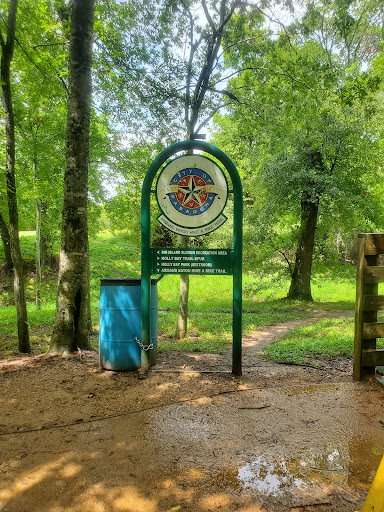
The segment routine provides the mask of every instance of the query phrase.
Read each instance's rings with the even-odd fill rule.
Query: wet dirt
[[[261,348],[297,323],[289,323],[256,332],[244,339],[243,376],[234,378],[229,372],[231,367],[230,351],[223,354],[161,353],[154,371],[142,379],[138,373],[105,371],[99,368],[97,354],[85,351],[65,359],[47,355],[0,361],[0,510],[6,512],[143,512],[162,512],[174,510],[185,512],[237,511],[244,512],[352,512],[361,508],[384,450],[384,389],[373,379],[355,383],[351,376],[351,360],[323,360],[317,368],[273,364],[264,358]]]

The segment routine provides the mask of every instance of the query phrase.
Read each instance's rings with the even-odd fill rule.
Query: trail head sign
[[[143,183],[141,203],[141,264],[142,270],[141,279],[142,341],[143,346],[149,345],[151,340],[150,297],[151,289],[150,282],[152,274],[233,275],[232,374],[241,375],[242,310],[242,236],[243,198],[241,181],[237,169],[229,157],[217,147],[204,141],[196,140],[189,140],[174,144],[161,152],[154,160],[148,169]],[[166,228],[180,235],[194,237],[210,233],[222,226],[227,219],[224,213],[229,192],[233,192],[233,248],[198,249],[186,248],[151,248],[151,218],[150,214],[151,202],[151,193],[155,194],[160,213],[157,220]],[[142,350],[142,367],[148,367],[150,363],[149,354]],[[233,190],[229,191],[226,176],[222,169],[226,169],[231,181]],[[220,164],[204,155],[192,153],[197,150],[214,157]],[[187,151],[187,155],[177,156],[181,151]],[[155,191],[151,188],[156,178]]]
[[[158,221],[171,231],[186,236],[199,236],[212,232],[222,225],[227,219],[222,213],[226,205],[228,193],[227,181],[223,172],[217,164],[210,159],[200,155],[193,155],[189,156],[182,156],[171,161],[161,172],[158,178],[156,188],[156,198],[162,214],[158,217]]]
[[[167,274],[171,273],[176,274],[215,275],[228,275],[232,274],[232,261],[233,251],[230,249],[186,249],[152,248],[153,260],[153,274]]]

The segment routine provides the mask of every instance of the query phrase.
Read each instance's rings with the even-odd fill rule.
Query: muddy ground
[[[321,361],[318,368],[273,364],[262,355],[263,347],[302,321],[282,324],[255,332],[244,338],[242,378],[230,375],[231,354],[161,353],[154,371],[144,378],[136,372],[116,372],[99,369],[97,354],[92,352],[77,353],[67,359],[46,355],[0,361],[0,510],[6,512],[164,512],[174,510],[185,512],[326,512],[352,512],[361,508],[384,450],[384,389],[373,379],[353,383],[351,360],[341,359]],[[319,311],[313,314],[319,319],[326,314]]]

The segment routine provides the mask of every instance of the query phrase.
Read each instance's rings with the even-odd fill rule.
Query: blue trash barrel
[[[100,288],[100,319],[99,348],[100,364],[103,368],[113,370],[134,370],[141,367],[141,350],[134,336],[141,340],[141,279],[133,278],[122,278],[120,279],[101,279]],[[151,341],[155,347],[150,350],[150,365],[156,364],[157,344],[158,304],[157,281],[151,279]]]

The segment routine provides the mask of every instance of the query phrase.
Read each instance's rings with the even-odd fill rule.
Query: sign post
[[[161,152],[154,160],[148,169],[143,183],[141,203],[141,277],[142,341],[143,345],[149,345],[151,337],[150,328],[150,284],[151,274],[179,274],[184,273],[200,275],[233,275],[233,325],[232,374],[241,376],[242,368],[242,244],[243,198],[241,181],[237,170],[231,159],[221,150],[212,144],[198,140],[189,140],[174,144]],[[183,236],[200,236],[214,231],[227,220],[223,212],[227,200],[228,188],[225,176],[220,167],[212,160],[204,156],[192,154],[173,158],[162,168],[165,163],[173,156],[182,151],[190,152],[194,149],[214,156],[227,171],[231,179],[234,197],[233,230],[233,249],[185,249],[151,248],[150,239],[150,199],[154,180],[158,171],[163,168],[157,179],[155,194],[161,213],[157,220],[168,229]],[[142,350],[142,366],[145,370],[150,364],[149,354]]]

